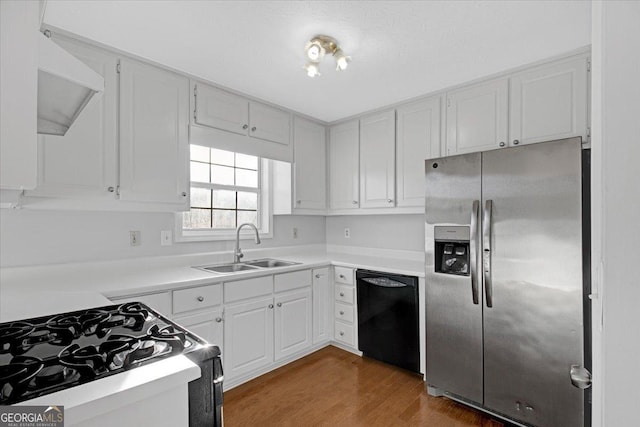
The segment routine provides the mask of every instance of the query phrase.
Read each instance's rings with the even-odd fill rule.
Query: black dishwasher
[[[365,356],[398,366],[414,372],[419,372],[419,328],[418,305],[418,277],[399,275],[358,269],[356,273],[357,285],[358,331],[359,348]]]

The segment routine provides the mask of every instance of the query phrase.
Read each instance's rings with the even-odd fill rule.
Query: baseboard
[[[362,352],[357,349],[347,345],[341,343],[336,341],[331,341],[329,344],[332,346],[359,356],[362,357]]]

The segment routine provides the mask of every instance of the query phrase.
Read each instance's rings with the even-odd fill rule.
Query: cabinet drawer
[[[337,321],[336,320],[334,328],[334,336],[335,340],[346,344],[351,346],[355,346],[354,337],[354,330],[353,326]]]
[[[224,283],[224,302],[227,303],[269,294],[273,293],[273,276],[269,275],[269,276]]]
[[[352,287],[341,285],[335,285],[335,300],[338,301],[350,304],[354,304],[354,288]]]
[[[274,276],[274,288],[275,292],[280,292],[303,287],[311,286],[311,270],[304,270],[302,271],[295,271],[295,272],[279,274]]]
[[[334,283],[341,283],[350,285],[354,285],[353,276],[353,269],[344,267],[340,267],[336,266],[334,269]]]
[[[353,323],[354,321],[354,307],[351,305],[344,304],[336,302],[334,312],[335,318],[346,322]]]
[[[211,285],[173,291],[173,313],[179,313],[197,309],[209,307],[221,304],[222,302],[222,284],[218,284],[214,285]]]

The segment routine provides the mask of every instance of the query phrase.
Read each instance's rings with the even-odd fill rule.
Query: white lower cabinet
[[[343,267],[334,267],[334,276],[333,280],[334,284],[333,312],[334,316],[333,333],[333,341],[355,352],[358,348],[357,339],[357,301],[355,297],[356,289],[354,285],[354,269]]]
[[[311,287],[306,289],[298,290],[287,293],[276,295],[274,299],[275,303],[275,316],[274,320],[275,330],[274,338],[275,350],[275,360],[279,360],[287,356],[290,356],[311,346],[312,342],[312,298]]]
[[[330,319],[331,321],[329,305],[331,300],[330,296],[329,281],[329,268],[321,268],[312,270],[313,296],[313,343],[315,344],[324,341],[328,341],[331,335],[330,328],[331,328]]]
[[[188,330],[192,332],[209,343],[218,346],[224,357],[223,336],[223,312],[221,307],[200,313],[183,315],[174,317],[174,321]]]
[[[236,304],[225,307],[224,338],[224,346],[225,350],[224,361],[225,378],[231,379],[269,365],[273,362],[274,348],[273,297],[255,299],[249,302]]]

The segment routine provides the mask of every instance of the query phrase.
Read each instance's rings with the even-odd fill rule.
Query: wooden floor
[[[427,395],[421,377],[407,371],[370,359],[360,357],[334,347],[328,346],[308,356],[226,392],[224,396],[224,422],[226,427],[247,426],[413,426],[454,427],[478,426],[485,427],[502,427],[500,423],[483,414],[445,398],[435,398]]]

